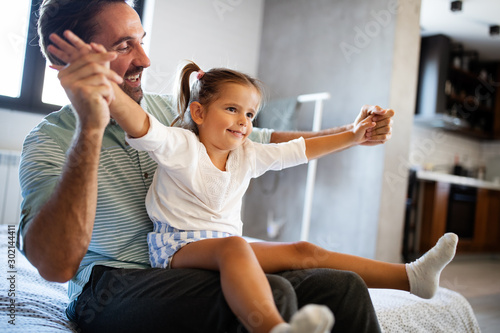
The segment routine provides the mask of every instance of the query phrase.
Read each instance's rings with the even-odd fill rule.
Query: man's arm
[[[96,208],[97,194],[97,173],[102,135],[101,131],[80,130],[76,135],[68,154],[66,163],[58,183],[51,196],[28,225],[24,239],[24,250],[28,259],[38,270],[41,276],[50,281],[64,282],[72,278],[76,272],[82,259],[86,252],[91,238]]]
[[[59,79],[74,107],[78,121],[77,128],[73,142],[67,154],[67,159],[58,183],[47,201],[28,224],[24,237],[24,250],[28,259],[38,270],[41,276],[50,281],[65,282],[74,276],[88,248],[91,239],[97,203],[97,176],[103,133],[110,119],[108,103],[114,99],[113,90],[110,80],[120,81],[109,69],[99,64],[113,59],[116,55],[108,54],[89,54],[88,57],[80,59],[69,65],[59,72]]]

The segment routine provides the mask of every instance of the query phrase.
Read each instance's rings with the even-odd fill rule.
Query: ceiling
[[[500,35],[492,36],[489,35],[489,29],[490,25],[500,25],[500,0],[462,0],[462,12],[451,12],[451,0],[422,0],[421,11],[421,26],[422,36],[427,36],[437,34],[443,34],[449,37],[454,41],[462,44],[465,50],[477,51],[479,55],[479,59],[483,61],[500,61]]]

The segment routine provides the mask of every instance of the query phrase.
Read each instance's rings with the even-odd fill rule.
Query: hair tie
[[[200,69],[198,72],[197,77],[198,81],[199,80],[204,76],[205,72],[202,72],[204,71]]]

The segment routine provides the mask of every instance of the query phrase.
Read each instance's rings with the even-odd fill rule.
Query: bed
[[[0,326],[0,332],[78,332],[78,329],[65,317],[65,309],[67,302],[67,284],[54,283],[48,282],[41,278],[36,269],[16,250],[16,255],[14,260],[12,250],[9,246],[10,238],[8,225],[0,225],[0,245],[2,256],[1,261]],[[458,293],[445,288],[440,288],[436,296],[430,300],[424,300],[405,292],[393,290],[370,289],[372,300],[383,332],[453,332],[458,333],[465,332],[469,333],[480,332],[478,324],[470,305],[464,297]]]

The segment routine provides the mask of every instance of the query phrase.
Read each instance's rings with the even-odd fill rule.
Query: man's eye
[[[126,52],[129,48],[128,44],[127,46],[117,48],[116,51],[119,52]]]

